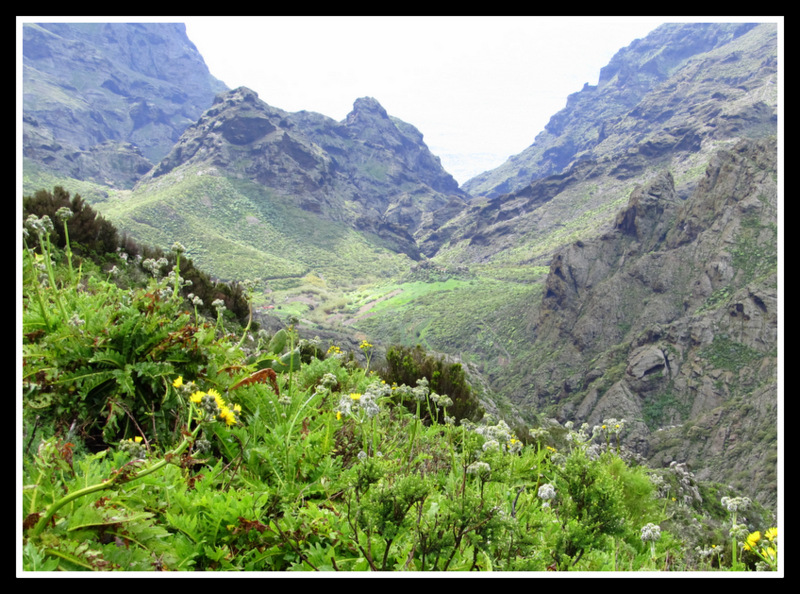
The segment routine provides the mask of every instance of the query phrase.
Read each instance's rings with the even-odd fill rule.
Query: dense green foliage
[[[159,273],[164,274],[175,266],[178,254],[174,249],[166,253],[160,249],[138,243],[125,234],[120,234],[114,225],[98,214],[77,193],[72,197],[62,186],[56,186],[53,191],[41,190],[23,198],[22,209],[23,223],[32,215],[40,219],[46,216],[52,221],[60,220],[56,213],[61,209],[68,209],[64,225],[54,225],[48,234],[49,240],[56,249],[65,249],[68,237],[71,250],[76,256],[75,266],[80,266],[82,255],[88,262],[112,273],[116,284],[123,287],[139,283],[154,272],[151,268],[146,270],[140,265],[149,260],[156,262]],[[239,283],[226,283],[213,280],[207,273],[197,269],[191,259],[181,253],[180,272],[183,285],[178,289],[195,304],[195,309],[201,313],[215,315],[215,309],[211,304],[216,300],[222,300],[227,311],[241,323],[245,323],[250,314],[244,287]],[[35,249],[39,244],[38,235],[32,232],[26,239],[28,246]]]
[[[57,211],[62,208],[68,208],[71,212],[67,225],[71,247],[77,253],[85,253],[97,256],[107,253],[113,253],[119,245],[119,238],[116,228],[108,221],[99,215],[77,194],[71,198],[69,193],[60,186],[56,186],[52,192],[41,190],[32,195],[23,198],[23,220],[32,214],[40,217],[47,216],[55,220]],[[49,235],[50,241],[56,246],[63,249],[68,244],[64,226],[54,226]],[[38,246],[38,237],[32,236],[29,243],[32,248]]]
[[[462,370],[417,350],[389,349],[397,372],[389,382],[370,369],[371,344],[362,340],[366,367],[335,345],[325,352],[299,337],[293,324],[271,335],[238,326],[218,303],[216,317],[201,316],[184,295],[184,261],[178,248],[170,272],[153,260],[146,278],[129,272],[122,287],[90,259],[78,266],[69,245],[53,244],[52,218],[31,213],[25,220],[29,232],[23,252],[22,405],[22,569],[32,571],[612,571],[776,568],[777,532],[762,524],[754,504],[740,498],[682,495],[692,482],[672,471],[653,471],[628,458],[616,439],[625,422],[611,420],[588,436],[588,428],[554,425],[531,429],[525,441],[503,421],[475,415],[474,398]],[[708,527],[702,534],[692,534],[692,526]],[[65,223],[68,212],[55,217]]]
[[[424,377],[433,391],[441,395],[447,395],[453,403],[448,407],[452,415],[459,419],[464,418],[476,420],[483,416],[483,411],[477,398],[473,392],[460,363],[447,362],[444,358],[428,355],[421,346],[412,347],[392,346],[386,353],[386,368],[381,374],[386,383],[414,385]],[[430,410],[422,410],[423,417],[432,418],[435,413]]]

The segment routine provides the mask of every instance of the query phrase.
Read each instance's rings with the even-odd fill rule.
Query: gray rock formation
[[[111,186],[129,187],[169,151],[187,126],[195,121],[225,86],[211,75],[196,48],[186,36],[184,24],[178,23],[32,23],[23,25],[23,154],[30,163],[67,176]]]
[[[670,173],[664,173],[650,184],[633,192],[626,208],[619,212],[612,229],[599,238],[564,247],[553,259],[534,333],[538,349],[543,353],[530,387],[542,407],[554,401],[563,418],[595,424],[610,416],[629,421],[626,443],[658,465],[674,460],[691,463],[699,479],[735,482],[739,473],[755,467],[764,483],[747,488],[758,489],[761,500],[774,502],[774,468],[758,463],[776,453],[777,393],[777,153],[775,141],[744,141],[716,156],[692,195],[685,201],[677,200]]]
[[[346,222],[358,229],[382,237],[394,249],[418,259],[419,253],[413,236],[426,215],[454,203],[464,206],[464,196],[454,179],[443,170],[438,159],[431,154],[417,128],[388,115],[376,99],[362,98],[355,101],[352,112],[341,122],[310,112],[289,113],[264,103],[253,90],[243,87],[217,96],[212,107],[187,129],[168,155],[142,179],[142,183],[166,176],[181,167],[210,166],[220,175],[251,180],[295,201],[303,209],[331,220]]]

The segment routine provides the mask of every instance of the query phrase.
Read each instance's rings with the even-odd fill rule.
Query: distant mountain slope
[[[196,120],[226,86],[211,75],[198,51],[188,38],[183,23],[32,23],[23,25],[23,155],[31,164],[76,179],[93,181],[115,187],[129,187],[169,151],[185,128]]]
[[[743,138],[759,139],[777,133],[777,34],[776,25],[665,25],[618,53],[601,76],[601,84],[571,96],[567,108],[555,116],[529,149],[512,159],[507,166],[486,174],[486,181],[495,176],[503,182],[479,184],[477,179],[463,187],[476,196],[464,210],[445,219],[434,219],[418,233],[421,250],[428,255],[454,253],[461,259],[485,262],[513,247],[531,246],[527,259],[543,255],[546,259],[556,245],[593,230],[601,222],[610,218],[636,184],[645,182],[664,167],[672,168],[679,194],[685,198],[713,152]]]
[[[718,138],[750,128],[769,126],[775,117],[776,77],[776,26],[772,24],[736,23],[663,24],[646,37],[619,51],[601,72],[597,86],[588,85],[568,97],[567,106],[553,117],[531,146],[499,167],[467,181],[462,188],[471,195],[491,197],[518,191],[535,180],[563,172],[576,161],[618,157],[647,142],[651,154],[642,154],[643,159],[673,148],[692,149],[709,137]],[[624,163],[625,167],[635,167],[635,163]]]

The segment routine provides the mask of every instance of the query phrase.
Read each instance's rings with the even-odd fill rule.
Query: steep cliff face
[[[167,153],[186,127],[195,121],[202,111],[210,106],[214,96],[226,87],[212,76],[195,47],[187,38],[184,25],[177,23],[42,23],[23,25],[23,150],[25,158],[51,171],[75,178],[120,187],[131,187],[140,176]]]
[[[541,354],[529,378],[528,398],[538,407],[554,409],[561,418],[597,424],[609,416],[630,421],[627,443],[658,466],[673,460],[692,463],[698,478],[737,483],[752,469],[758,469],[755,487],[761,500],[774,502],[776,484],[774,464],[777,442],[777,150],[774,140],[742,142],[715,155],[691,196],[684,201],[676,195],[673,177],[668,171],[632,193],[626,207],[618,213],[612,227],[599,238],[577,242],[558,251],[552,261],[541,305],[535,314],[532,338]]]

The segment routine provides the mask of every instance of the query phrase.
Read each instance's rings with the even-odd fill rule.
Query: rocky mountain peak
[[[239,86],[241,87],[219,94],[214,98],[213,105],[226,104],[230,105],[238,103],[249,103],[254,105],[258,102],[259,98],[258,94],[251,89],[245,86]]]
[[[344,120],[344,126],[348,136],[369,146],[388,150],[406,162],[408,167],[422,167],[439,178],[434,184],[442,191],[459,193],[458,184],[443,170],[439,159],[430,152],[423,142],[423,135],[412,125],[390,116],[376,99],[369,97],[356,99],[352,110]]]
[[[270,107],[258,98],[258,94],[245,86],[216,95],[212,106],[196,122],[189,126],[172,150],[154,170],[152,175],[156,177],[193,158],[206,159],[211,158],[219,167],[226,167],[227,163],[224,153],[224,145],[244,146],[252,144],[278,129],[285,114],[279,110]]]
[[[305,111],[290,113],[268,105],[252,89],[241,87],[218,95],[209,109],[187,129],[167,156],[143,179],[142,183],[167,175],[181,167],[199,167],[219,175],[251,180],[309,211],[330,220],[345,221],[361,230],[381,237],[396,249],[418,259],[419,253],[412,236],[426,216],[457,198],[464,201],[455,180],[443,170],[439,161],[427,148],[416,128],[389,115],[374,98],[357,98],[351,112],[342,123],[325,116]]]
[[[293,195],[312,210],[320,210],[319,200],[331,175],[332,161],[311,139],[293,124],[290,114],[270,106],[259,98],[256,92],[245,86],[218,95],[209,109],[193,124],[189,126],[170,152],[145,179],[163,176],[180,166],[212,166],[219,174],[247,178],[284,193]]]
[[[374,146],[396,151],[400,151],[404,147],[409,147],[413,144],[401,131],[390,118],[385,110],[378,101],[372,98],[366,97],[355,100],[352,111],[345,117],[344,124],[346,132],[351,138]]]
[[[349,126],[356,124],[360,118],[366,118],[375,117],[381,119],[389,119],[387,112],[377,100],[371,97],[363,97],[355,100],[351,111],[346,118],[346,124]]]

